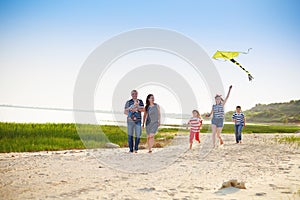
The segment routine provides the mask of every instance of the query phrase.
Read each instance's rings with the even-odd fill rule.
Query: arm
[[[232,87],[232,84],[229,88],[229,90],[225,99],[223,103],[223,107],[225,105],[229,97]]]
[[[158,109],[158,121],[160,127],[161,116],[160,107],[161,106],[157,105]]]
[[[199,129],[202,129],[202,123],[203,121],[200,115],[199,122]]]
[[[143,101],[141,100],[140,99],[138,110],[140,112],[145,112],[144,105]]]
[[[140,112],[145,112],[145,111],[144,107],[139,107],[138,110]]]
[[[190,119],[186,124],[186,128],[187,130],[190,125]]]
[[[129,109],[129,102],[127,101],[125,105],[124,112],[125,115],[128,115]]]
[[[206,115],[206,117],[210,117],[213,113],[213,108],[210,113],[211,114]]]
[[[128,109],[124,109],[124,114],[127,115],[128,115]]]
[[[142,127],[144,128],[145,121],[147,116],[147,113],[145,109],[143,117]]]
[[[232,117],[232,120],[235,124],[236,122],[236,120],[234,114]]]

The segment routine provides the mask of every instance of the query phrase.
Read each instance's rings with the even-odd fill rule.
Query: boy
[[[246,122],[244,114],[241,111],[241,106],[237,106],[236,108],[236,112],[232,114],[232,119],[235,124],[234,126],[235,130],[235,136],[237,145],[238,143],[242,143],[242,132],[243,126],[246,126]]]

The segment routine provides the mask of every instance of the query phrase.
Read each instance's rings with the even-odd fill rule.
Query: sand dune
[[[206,134],[201,134],[201,144],[195,144],[193,150],[188,150],[188,137],[180,136],[175,139],[173,144],[165,148],[155,149],[152,154],[148,154],[146,150],[140,150],[138,154],[129,154],[127,148],[111,149],[77,150],[51,152],[17,153],[0,154],[0,199],[7,199],[300,199],[300,148],[284,144],[279,144],[273,139],[276,135],[257,134],[257,138],[252,135],[244,135],[244,144],[238,145],[234,143],[234,135],[223,135],[225,145],[212,149],[210,136]],[[231,187],[220,190],[222,183],[231,179],[235,179],[245,183],[247,189],[239,189]]]

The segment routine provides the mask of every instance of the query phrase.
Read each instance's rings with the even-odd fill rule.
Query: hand
[[[246,124],[244,122],[244,127],[246,127]]]
[[[142,128],[144,129],[144,124],[142,124]]]
[[[230,91],[232,89],[232,85],[230,85],[229,88]]]

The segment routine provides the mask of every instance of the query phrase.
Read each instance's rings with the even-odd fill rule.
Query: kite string
[[[239,52],[237,53],[247,54],[251,51],[249,50],[252,50],[252,48],[248,48],[247,52]]]

